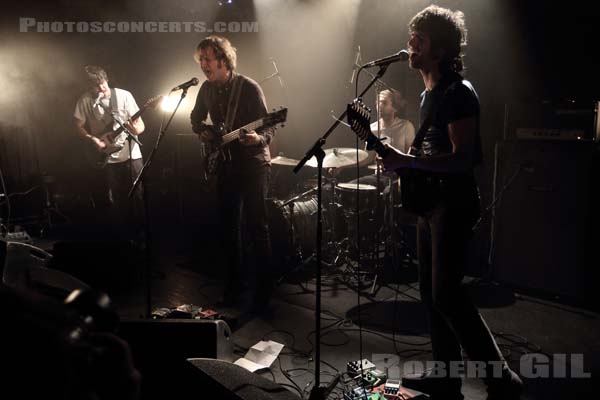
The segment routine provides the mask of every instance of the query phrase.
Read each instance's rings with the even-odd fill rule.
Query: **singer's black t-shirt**
[[[448,131],[448,124],[461,119],[471,117],[476,118],[477,129],[473,152],[474,156],[474,167],[482,162],[482,152],[479,128],[480,110],[479,99],[473,87],[469,81],[465,80],[457,73],[451,73],[442,78],[431,91],[424,91],[421,96],[420,119],[424,122],[427,116],[431,116],[431,123],[418,150],[422,156],[429,156],[452,153],[452,146]]]
[[[478,97],[471,83],[465,80],[458,73],[450,73],[443,77],[432,90],[423,92],[420,110],[421,124],[430,117],[430,124],[422,138],[418,135],[413,145],[416,149],[419,156],[426,157],[452,153],[452,144],[450,140],[448,129],[449,124],[460,119],[472,117],[476,119],[476,128],[473,153],[473,167],[482,163],[482,154],[480,134],[480,106]],[[469,215],[469,220],[479,214],[479,193],[472,169],[464,173],[437,173],[421,171],[426,178],[425,184],[428,200],[430,208],[440,204],[459,208]]]

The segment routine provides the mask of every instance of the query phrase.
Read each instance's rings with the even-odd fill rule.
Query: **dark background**
[[[71,126],[75,103],[85,88],[84,64],[102,65],[108,72],[111,85],[131,91],[140,105],[149,98],[195,76],[205,79],[191,55],[205,33],[19,33],[19,17],[31,17],[41,21],[220,21],[258,21],[258,33],[224,33],[238,49],[238,71],[260,81],[274,72],[273,58],[284,82],[283,88],[277,78],[261,82],[270,107],[284,105],[289,108],[288,124],[278,131],[273,151],[297,159],[333,123],[332,112],[339,114],[355,92],[349,82],[356,51],[360,45],[362,62],[388,55],[406,47],[409,18],[432,2],[419,0],[341,1],[278,0],[234,1],[232,5],[219,6],[217,1],[88,1],[63,0],[59,1],[21,1],[3,7],[0,48],[0,162],[10,193],[25,193],[13,196],[12,219],[42,213],[48,187],[39,176],[50,176],[51,194],[66,214],[86,209],[86,192],[90,176]],[[597,24],[600,14],[587,2],[507,1],[455,0],[435,3],[465,12],[468,31],[465,75],[479,92],[482,108],[482,137],[486,162],[477,172],[485,205],[492,200],[495,143],[504,138],[514,139],[515,120],[525,120],[541,104],[568,104],[591,111],[598,96]],[[191,131],[189,117],[199,86],[192,88],[171,126],[148,177],[154,201],[152,213],[168,221],[211,221],[210,185],[199,177],[199,143]],[[420,76],[402,63],[391,65],[383,81],[403,91],[409,103],[405,115],[417,125],[418,97],[423,88]],[[541,205],[542,215],[565,212],[561,205],[564,199],[576,209],[585,204],[581,219],[592,218],[591,179],[582,179],[587,201],[574,200],[562,191],[551,192],[558,204],[549,209]],[[490,242],[490,220],[488,215],[477,234],[476,264],[486,264]],[[147,156],[156,138],[161,115],[157,110],[145,113],[144,152]],[[355,146],[355,137],[346,127],[339,127],[330,137],[326,147]],[[560,162],[569,162],[578,152],[563,153],[559,143],[540,157],[549,162],[558,154]],[[503,220],[515,219],[514,225],[503,228],[505,236],[525,220],[505,208]],[[288,169],[274,168],[277,179],[297,180]],[[571,181],[583,171],[577,170],[554,178],[558,181]],[[594,227],[587,223],[583,237],[587,239]],[[507,166],[503,181],[511,174],[512,165]],[[359,86],[367,84],[367,75],[362,74]],[[300,177],[308,177],[315,171],[303,171]],[[366,98],[372,105],[373,91]],[[351,170],[342,175],[351,179]]]

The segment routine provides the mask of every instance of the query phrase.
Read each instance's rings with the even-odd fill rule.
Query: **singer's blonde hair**
[[[229,40],[221,36],[211,35],[202,40],[198,45],[194,54],[194,58],[197,63],[200,63],[200,51],[209,47],[213,49],[216,59],[225,63],[226,68],[230,71],[235,70],[237,62],[236,48],[232,46]]]

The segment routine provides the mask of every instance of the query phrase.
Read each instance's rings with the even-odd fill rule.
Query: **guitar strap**
[[[230,132],[232,129],[236,114],[237,114],[237,110],[241,93],[241,89],[243,82],[241,75],[236,74],[233,79],[231,93],[229,99],[226,118],[225,119],[225,126],[226,132]]]
[[[432,114],[434,113],[429,113],[421,125],[410,147],[409,154],[414,154],[414,152],[420,151],[421,146],[424,140],[426,134],[431,124],[432,120]]]
[[[437,113],[437,109],[431,109],[430,107],[429,112],[418,131],[412,144],[410,154],[413,154],[413,150],[416,151],[420,151],[421,146],[424,140],[426,134],[433,120],[433,116]],[[457,80],[461,80],[462,78],[456,74],[442,79],[439,83],[443,92],[442,96],[445,97],[447,94],[450,85]],[[440,103],[436,103],[436,105]]]

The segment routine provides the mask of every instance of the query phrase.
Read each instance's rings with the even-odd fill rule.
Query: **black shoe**
[[[516,400],[520,399],[520,394],[522,391],[524,385],[521,379],[516,373],[506,366],[503,370],[501,378],[494,378],[486,379],[488,396],[487,395],[487,400]]]
[[[406,388],[415,390],[430,395],[432,399],[441,398],[451,400],[463,400],[464,398],[461,392],[462,379],[458,378],[451,378],[434,376],[432,370],[426,370],[425,372],[412,374],[407,374],[402,377],[402,386]]]

